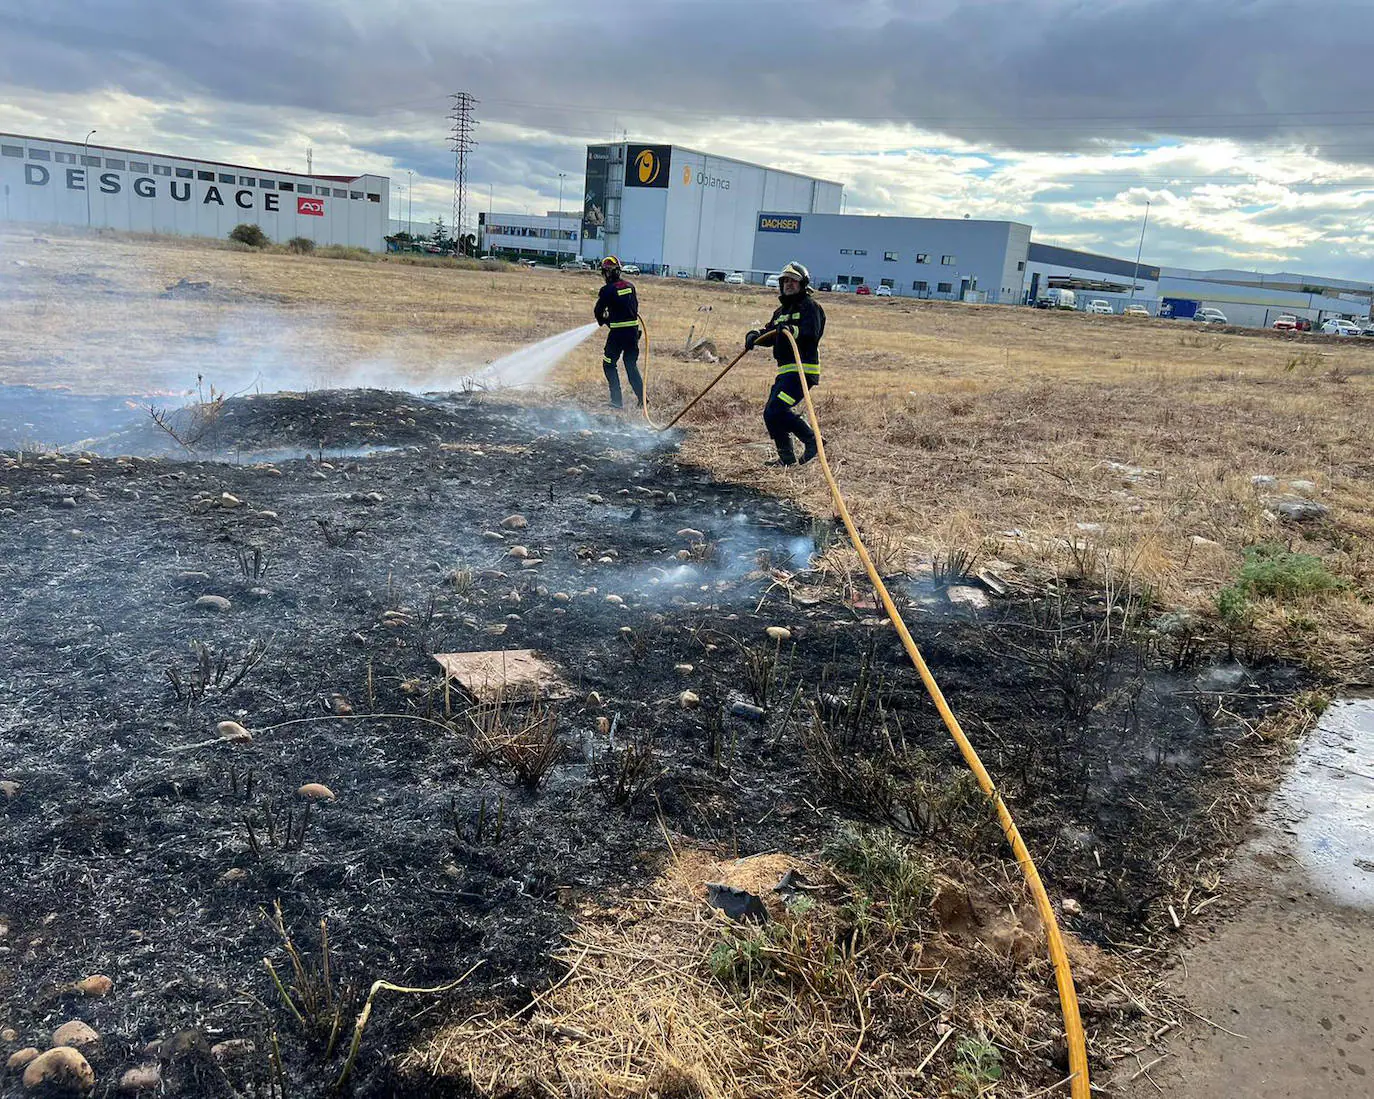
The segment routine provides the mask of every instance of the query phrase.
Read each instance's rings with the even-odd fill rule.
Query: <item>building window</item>
[[[175,174],[177,178],[190,179],[194,177],[194,173],[192,169],[179,167],[175,169]]]
[[[239,185],[243,187],[250,187],[256,185],[256,177],[240,176],[238,180]]]
[[[236,179],[235,175],[231,173],[218,173],[218,182],[229,185],[233,185]]]
[[[368,193],[366,197],[368,201],[375,203],[380,203],[381,197],[379,193]]]
[[[332,188],[332,196],[336,198],[348,198],[348,193],[346,189],[336,188]]]
[[[69,164],[74,164],[78,161],[74,153],[56,152],[53,159],[58,163]]]
[[[914,281],[912,285],[913,292],[922,293],[929,293],[929,284],[925,281]]]
[[[198,180],[202,181],[215,182],[215,173],[210,171],[200,170],[196,172]]]
[[[147,173],[149,170],[149,166],[147,162],[131,161],[129,163],[129,170],[133,172]]]
[[[1026,265],[1026,261],[1019,261],[1017,267],[1018,272],[1024,272]]]
[[[170,166],[154,164],[152,170],[155,175],[167,176],[171,176],[172,170]]]
[[[275,181],[261,177],[258,181],[258,186],[265,189],[275,189]]]
[[[278,185],[278,189],[282,191],[294,191],[294,183],[287,181],[281,181]]]
[[[106,158],[104,162],[104,168],[122,171],[126,170],[126,162],[121,159],[116,159]]]
[[[941,260],[941,265],[948,266],[952,266],[956,264],[956,257],[953,255],[942,255]]]
[[[348,197],[354,200],[360,200],[364,198],[363,192],[359,191],[350,191]]]
[[[0,145],[0,155],[21,158],[24,156],[24,150],[22,146],[14,145]]]
[[[937,284],[937,292],[944,294],[948,294],[952,292],[952,284],[948,282],[942,282]]]
[[[929,254],[925,253],[917,253],[915,262],[918,264],[929,264]]]
[[[896,262],[898,259],[898,253],[894,252],[884,252],[884,260],[890,262]]]
[[[50,161],[50,154],[48,150],[29,149],[29,159],[36,161]]]
[[[96,156],[83,155],[80,160],[81,165],[88,167],[101,167],[101,158]]]
[[[884,278],[880,279],[880,285],[890,288],[895,288],[894,280],[890,278]]]

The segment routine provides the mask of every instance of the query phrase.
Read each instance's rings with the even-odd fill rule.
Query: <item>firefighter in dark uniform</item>
[[[637,295],[633,285],[622,279],[619,260],[614,256],[607,256],[600,264],[605,283],[599,294],[594,310],[596,322],[609,328],[603,355],[603,367],[609,388],[610,404],[614,409],[623,407],[617,360],[623,356],[625,373],[639,405],[643,404],[643,382],[637,365],[639,353],[639,328]]]
[[[819,342],[824,333],[825,315],[819,304],[813,299],[808,270],[795,260],[784,268],[779,277],[780,305],[764,329],[751,331],[746,335],[745,349],[772,345],[777,373],[762,416],[779,454],[775,464],[787,466],[809,462],[817,456],[816,437],[805,417],[801,372],[805,370],[806,380],[812,388],[820,383]],[[783,330],[790,332],[796,342],[802,361],[796,363],[791,342],[781,334]],[[792,440],[793,434],[801,441],[804,449],[799,459],[795,453]]]

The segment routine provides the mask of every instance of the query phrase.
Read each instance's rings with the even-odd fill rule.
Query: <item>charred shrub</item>
[[[271,243],[264,231],[257,224],[241,223],[231,230],[228,235],[229,239],[252,248],[265,248]]]
[[[659,760],[652,737],[646,735],[626,742],[618,746],[613,743],[596,757],[592,766],[593,773],[608,807],[621,808],[627,813],[654,790],[665,771]]]
[[[934,880],[932,871],[918,855],[887,829],[867,829],[846,825],[826,846],[822,855],[846,877],[863,900],[884,908],[892,922],[907,924],[915,923],[933,898]]]
[[[561,756],[562,747],[557,737],[557,720],[555,714],[537,701],[527,706],[499,701],[479,704],[468,711],[467,716],[474,730],[472,741],[475,762],[479,764],[493,763],[505,770],[515,783],[531,791],[539,789]]]
[[[313,239],[298,236],[290,239],[287,243],[287,247],[290,252],[297,254],[308,255],[314,253],[316,245]]]

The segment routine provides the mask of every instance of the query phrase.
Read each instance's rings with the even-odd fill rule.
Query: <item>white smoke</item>
[[[594,322],[548,338],[523,348],[494,361],[472,377],[472,384],[484,388],[514,388],[540,383],[558,362],[592,335],[598,327]]]

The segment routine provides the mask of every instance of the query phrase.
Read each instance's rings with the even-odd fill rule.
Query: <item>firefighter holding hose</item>
[[[609,389],[610,407],[623,408],[617,360],[623,357],[625,373],[639,405],[643,406],[643,382],[638,368],[639,346],[639,326],[637,296],[634,286],[622,278],[619,259],[608,255],[601,263],[601,270],[605,283],[598,296],[594,311],[596,322],[609,328],[603,355],[603,367]]]
[[[825,313],[812,296],[809,273],[801,263],[792,260],[779,276],[780,305],[764,329],[750,331],[745,338],[746,351],[758,346],[772,346],[777,373],[763,412],[764,423],[777,449],[778,459],[767,464],[787,466],[808,463],[818,454],[815,435],[798,405],[803,402],[802,370],[811,388],[820,383],[819,342],[825,331]],[[785,330],[790,332],[800,353],[801,363],[796,362],[792,342],[780,334]],[[797,458],[792,440],[793,434],[803,443],[803,453]]]

